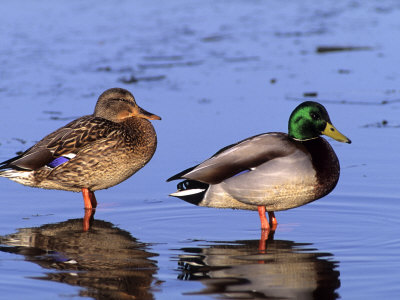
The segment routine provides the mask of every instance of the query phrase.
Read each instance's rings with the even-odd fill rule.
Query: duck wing
[[[43,139],[20,155],[0,163],[0,169],[6,169],[8,168],[22,170],[36,170],[50,163],[55,159],[61,156],[66,155],[74,156],[82,149],[89,144],[106,137],[114,133],[119,129],[120,125],[105,119],[89,116],[84,116],[73,121],[43,138]]]
[[[244,171],[250,170],[268,161],[276,158],[288,156],[296,150],[292,143],[288,138],[287,134],[275,132],[267,133],[248,138],[235,144],[226,147],[220,150],[210,158],[196,166],[183,171],[171,177],[167,181],[178,179],[187,179],[194,180],[210,184],[217,184]]]

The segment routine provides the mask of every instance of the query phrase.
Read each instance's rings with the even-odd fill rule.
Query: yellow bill
[[[349,143],[350,145],[351,141],[350,139],[349,139],[337,130],[333,125],[328,122],[327,123],[325,129],[321,133],[332,138],[340,142]]]

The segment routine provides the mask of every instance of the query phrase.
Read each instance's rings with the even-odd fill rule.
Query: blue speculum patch
[[[63,156],[62,156],[60,157],[59,157],[53,160],[53,161],[46,165],[49,166],[47,167],[54,168],[68,161],[69,161],[69,159]]]

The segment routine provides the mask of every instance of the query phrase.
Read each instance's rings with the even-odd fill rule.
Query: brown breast
[[[328,142],[323,138],[319,137],[319,138],[303,142],[302,143],[311,154],[313,166],[316,171],[317,183],[316,192],[316,196],[320,198],[326,195],[334,189],[339,179],[340,172],[340,168],[339,161],[334,151]]]

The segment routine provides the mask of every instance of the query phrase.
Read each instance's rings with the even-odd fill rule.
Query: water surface
[[[117,86],[130,89],[142,107],[162,117],[162,121],[154,122],[159,142],[155,156],[147,166],[125,182],[108,190],[95,192],[99,203],[92,231],[84,233],[79,230],[83,213],[82,195],[61,191],[48,191],[24,187],[4,179],[0,180],[0,237],[0,294],[7,299],[109,298],[120,299],[206,299],[225,298],[264,299],[273,297],[307,299],[398,299],[400,292],[398,153],[400,95],[399,82],[400,42],[400,5],[395,1],[251,1],[122,1],[110,3],[71,1],[61,4],[45,1],[38,2],[22,1],[4,1],[2,7],[7,11],[1,19],[0,70],[0,159],[4,160],[29,147],[46,134],[79,116],[92,113],[98,95],[106,89]],[[341,162],[341,178],[335,190],[325,198],[300,208],[276,214],[279,224],[275,235],[268,240],[264,252],[259,250],[260,233],[257,213],[195,207],[167,195],[175,190],[175,183],[165,183],[166,178],[201,161],[225,146],[250,136],[269,131],[286,131],[288,117],[295,106],[302,100],[317,100],[325,105],[335,126],[354,142],[350,145],[330,141]]]

